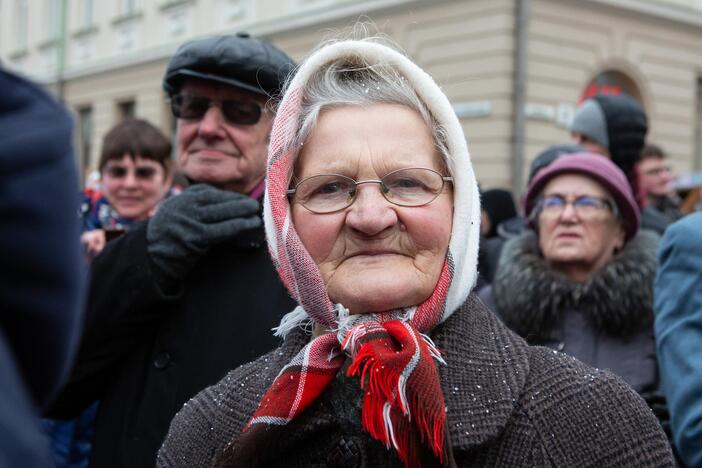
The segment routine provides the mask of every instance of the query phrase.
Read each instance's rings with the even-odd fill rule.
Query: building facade
[[[371,29],[387,35],[435,78],[449,96],[463,124],[478,178],[483,187],[507,187],[521,193],[529,161],[545,147],[570,140],[567,126],[579,101],[594,93],[627,92],[639,100],[649,115],[649,139],[668,151],[678,172],[702,168],[702,0],[194,0],[0,0],[0,59],[4,65],[45,84],[75,112],[77,152],[82,168],[96,167],[102,136],[125,115],[146,118],[171,134],[174,126],[160,82],[169,57],[180,43],[192,37],[241,31],[268,38],[296,59],[301,59],[320,41],[348,28],[360,19],[372,24]]]

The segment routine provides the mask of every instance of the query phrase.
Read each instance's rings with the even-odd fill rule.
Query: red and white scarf
[[[447,437],[445,432],[446,410],[435,361],[443,362],[440,354],[426,334],[461,306],[475,283],[479,233],[480,208],[477,186],[461,126],[448,100],[429,75],[403,55],[385,46],[369,41],[346,41],[325,46],[309,57],[300,68],[288,87],[275,119],[270,143],[266,195],[264,201],[264,218],[270,253],[280,276],[299,306],[282,320],[277,333],[283,336],[295,327],[312,320],[334,331],[315,338],[281,371],[260,402],[258,408],[240,438],[248,439],[272,426],[283,426],[303,412],[329,385],[347,358],[353,359],[347,374],[358,376],[365,391],[361,418],[364,429],[374,438],[395,449],[406,466],[414,465],[420,443],[428,447],[439,460],[444,460]],[[349,57],[360,57],[370,65],[381,64],[393,66],[416,91],[436,120],[445,127],[450,158],[448,165],[454,180],[454,208],[452,232],[447,255],[438,282],[431,296],[416,307],[375,314],[350,315],[343,305],[331,303],[318,267],[300,240],[292,222],[287,190],[299,148],[293,145],[300,115],[301,102],[308,79],[328,64]]]

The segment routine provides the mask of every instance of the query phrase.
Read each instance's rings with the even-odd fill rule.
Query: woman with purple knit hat
[[[416,467],[426,466],[554,466],[672,465],[672,455],[659,425],[641,400],[620,378],[544,348],[531,347],[504,326],[471,291],[475,283],[480,217],[478,189],[461,126],[446,96],[428,74],[399,52],[372,40],[331,42],[314,52],[296,71],[280,104],[271,136],[264,215],[269,249],[281,277],[299,306],[283,318],[277,332],[285,338],[281,348],[237,369],[187,403],[173,421],[158,457],[158,466]]]
[[[505,243],[492,286],[482,290],[480,296],[504,321],[509,327],[532,344],[543,345],[568,354],[594,367],[609,370],[620,376],[644,397],[665,425],[668,419],[664,401],[660,392],[652,320],[653,285],[655,278],[658,235],[648,230],[639,230],[640,214],[629,184],[623,172],[608,158],[590,153],[578,153],[561,157],[537,174],[528,187],[524,206],[532,229]]]

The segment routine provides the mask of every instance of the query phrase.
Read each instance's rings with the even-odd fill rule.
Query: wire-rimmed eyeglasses
[[[396,205],[408,207],[415,207],[428,204],[437,198],[442,191],[446,182],[453,182],[453,178],[428,168],[404,168],[389,173],[378,180],[369,180],[357,181],[349,177],[338,174],[321,174],[308,177],[302,180],[291,189],[287,191],[292,203],[298,203],[310,211],[321,214],[336,212],[351,206],[355,201],[359,185],[370,183],[378,184],[382,195],[389,202]]]
[[[569,200],[560,195],[550,195],[542,197],[538,200],[532,213],[532,217],[536,217],[542,214],[548,217],[555,218],[560,216],[568,205],[572,205],[575,212],[578,216],[584,219],[589,219],[607,210],[611,211],[617,218],[620,215],[616,204],[611,199],[587,195],[582,196]]]

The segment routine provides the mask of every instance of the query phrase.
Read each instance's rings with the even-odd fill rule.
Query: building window
[[[27,48],[28,34],[28,0],[15,0],[15,39],[16,49],[23,50]]]
[[[72,46],[74,63],[79,65],[88,61],[92,58],[94,49],[94,41],[92,37],[82,37],[75,40]]]
[[[188,35],[190,30],[189,25],[190,19],[192,16],[187,5],[181,5],[166,12],[166,25],[164,29],[167,38],[172,40],[172,39]]]
[[[80,6],[81,8],[80,12],[81,24],[85,29],[93,25],[94,19],[94,0],[81,0]]]
[[[225,0],[224,7],[224,14],[227,19],[231,21],[236,20],[241,18],[245,15],[246,11],[246,6],[243,0]]]
[[[117,103],[117,120],[120,121],[124,120],[128,118],[135,118],[135,101],[133,100],[120,101],[122,102]]]
[[[120,14],[123,16],[129,16],[135,14],[137,10],[138,4],[138,0],[120,0]]]
[[[46,39],[52,40],[59,37],[61,24],[61,0],[44,0],[45,15],[45,29]]]
[[[91,163],[91,157],[93,129],[93,115],[91,107],[78,108],[78,121],[79,155],[83,178],[82,182],[85,183],[85,178],[91,170],[94,170]]]

